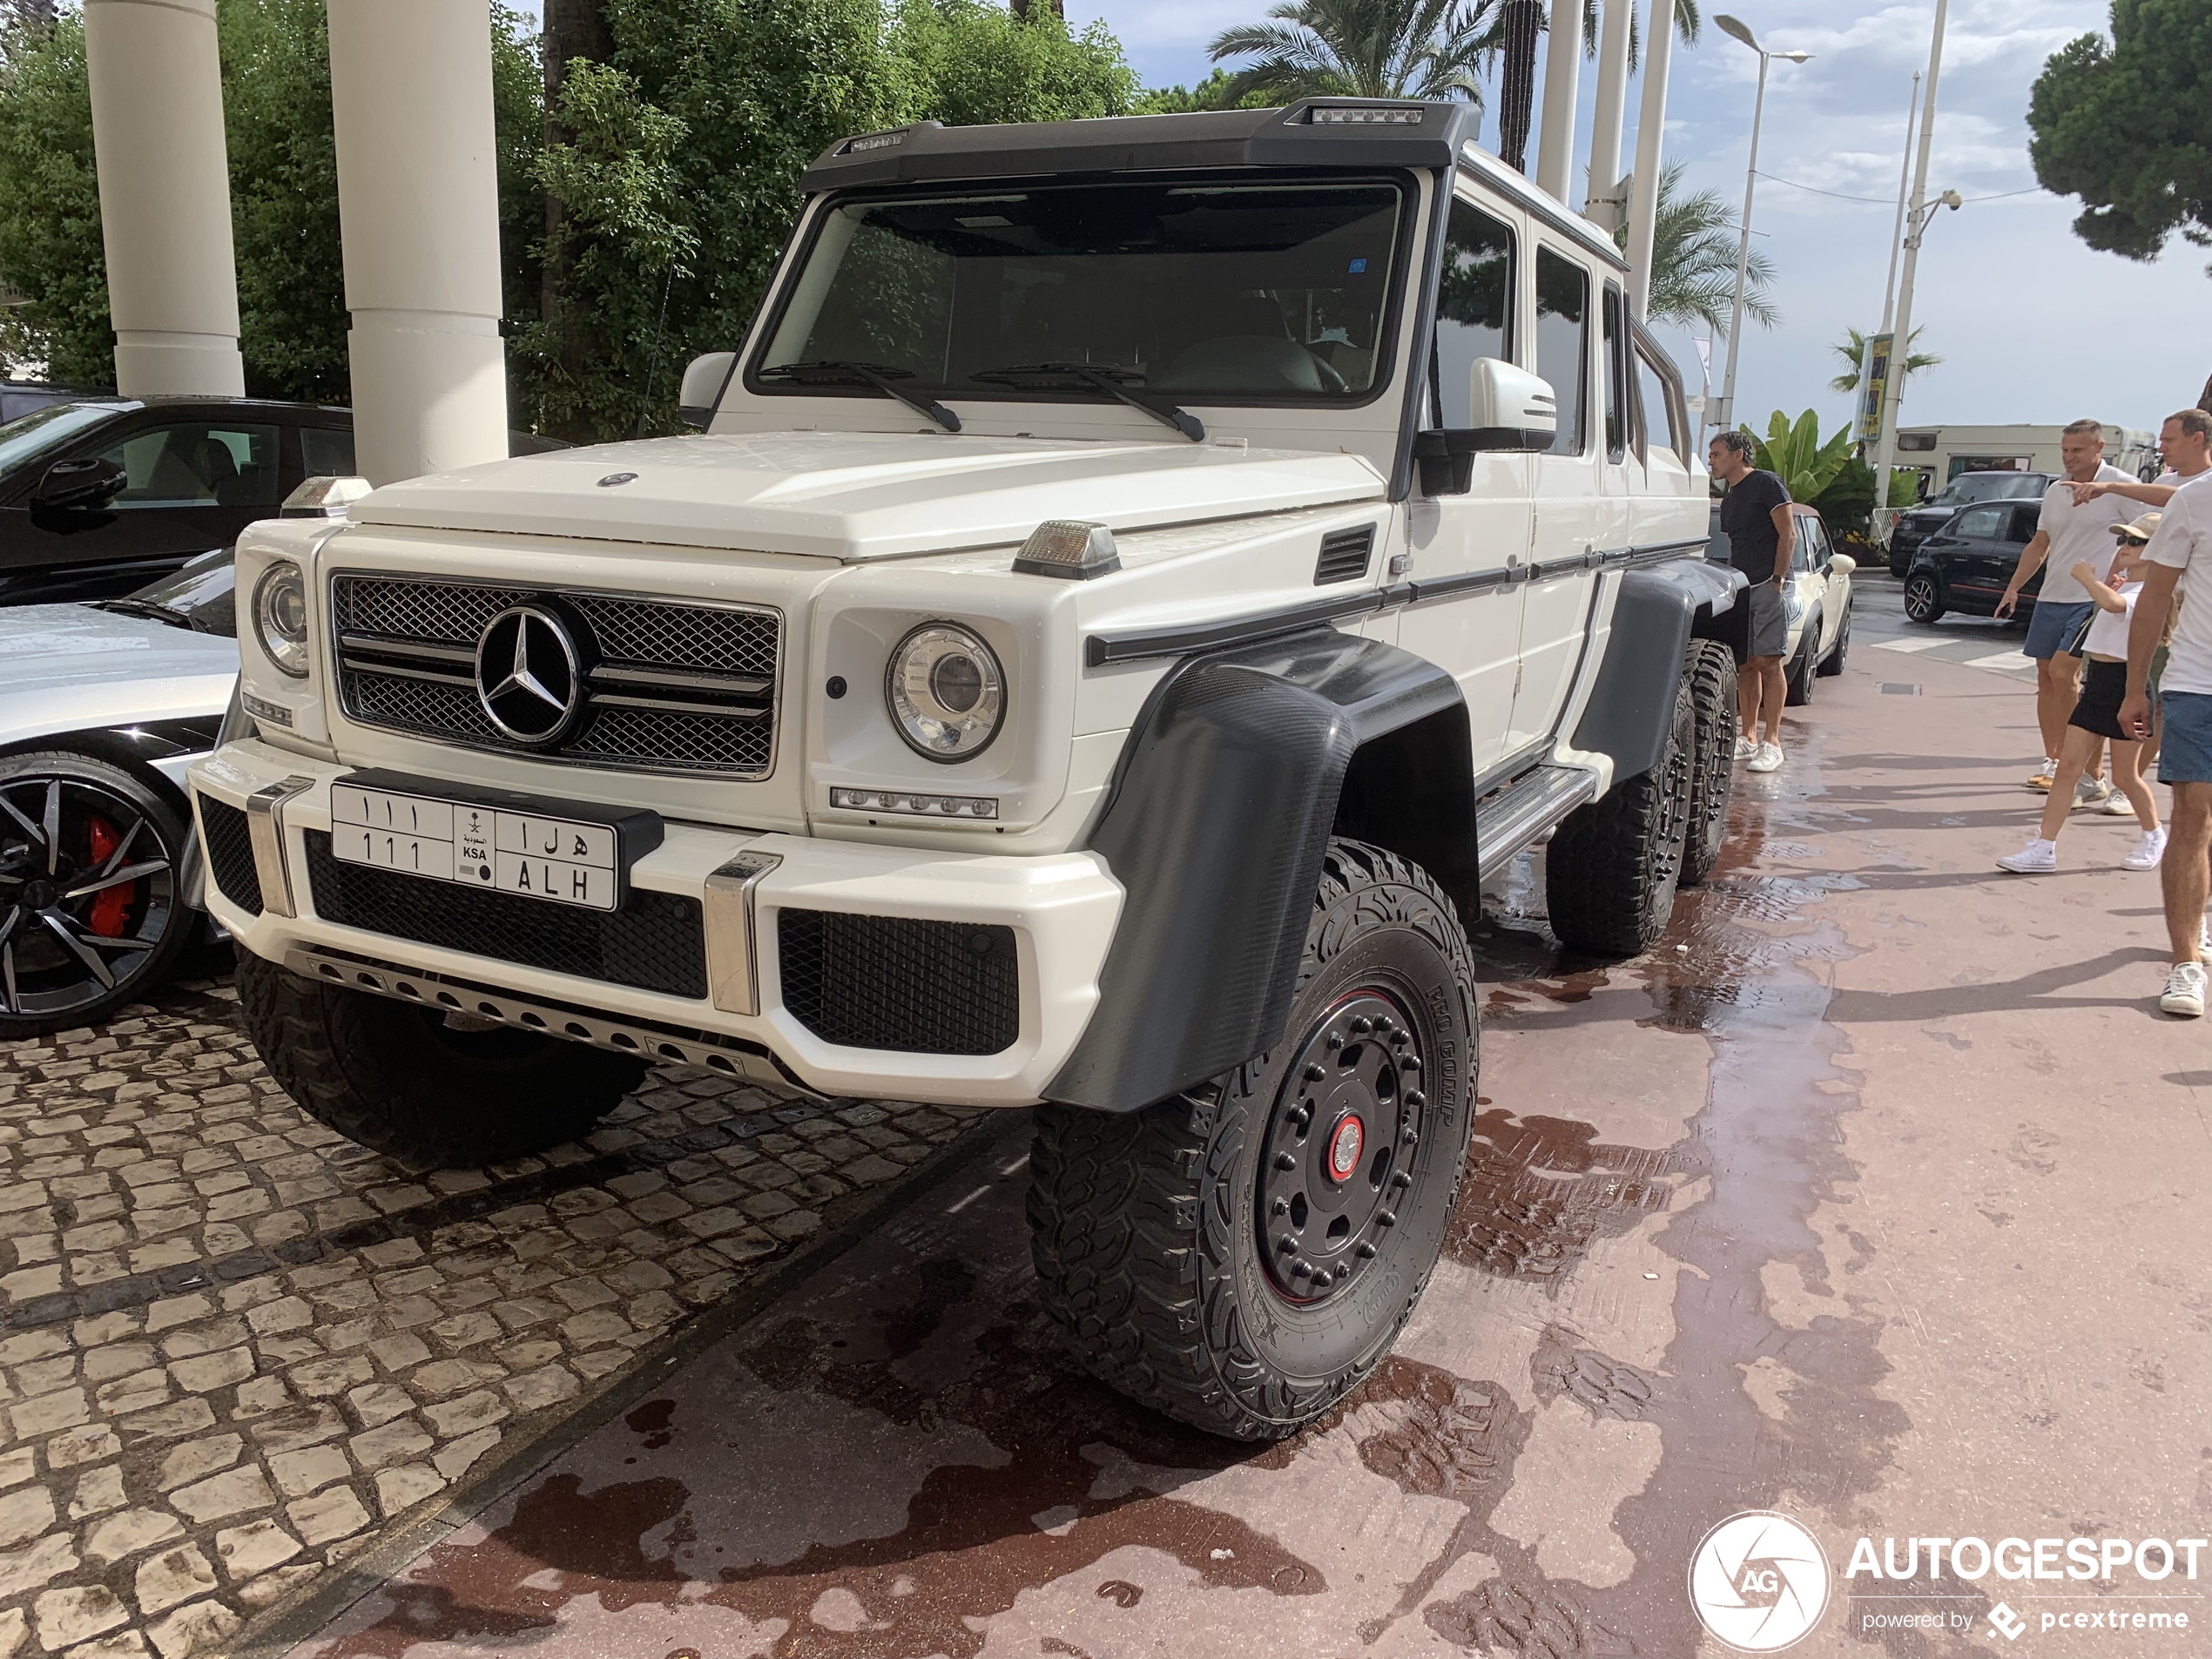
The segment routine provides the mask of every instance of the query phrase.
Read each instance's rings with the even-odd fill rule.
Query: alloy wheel
[[[176,922],[179,904],[174,856],[154,819],[125,794],[84,779],[31,773],[0,782],[0,1015],[46,1018],[99,1002],[128,983],[151,963]]]

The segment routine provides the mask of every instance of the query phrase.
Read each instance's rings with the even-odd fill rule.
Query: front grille
[[[694,898],[633,887],[621,911],[604,913],[535,900],[337,860],[327,833],[310,830],[304,836],[314,911],[326,921],[381,934],[595,981],[696,999],[707,995],[702,907]]]
[[[801,1024],[828,1043],[870,1049],[970,1055],[996,1055],[1014,1044],[1019,1031],[1018,960],[1011,927],[783,908],[778,914],[779,961],[784,1004]]]
[[[682,603],[579,591],[341,572],[331,582],[333,632],[341,700],[348,718],[359,724],[470,747],[539,755],[570,764],[759,779],[772,772],[775,748],[774,705],[779,674],[780,616],[772,609]],[[473,660],[476,642],[491,620],[512,605],[543,602],[568,619],[586,669],[583,710],[569,736],[551,746],[514,744],[496,729],[478,701]]]
[[[198,798],[207,866],[225,899],[256,916],[263,912],[263,900],[246,812],[202,793]]]

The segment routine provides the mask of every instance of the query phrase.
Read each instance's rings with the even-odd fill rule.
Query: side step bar
[[[1496,861],[1508,858],[1596,793],[1595,774],[1582,768],[1541,764],[1523,773],[1480,802],[1476,811],[1478,853],[1486,873],[1496,867]]]

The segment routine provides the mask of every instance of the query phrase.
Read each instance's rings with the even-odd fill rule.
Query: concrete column
[[[1568,197],[1576,129],[1576,108],[1583,44],[1581,0],[1551,0],[1538,161],[1535,183],[1564,203]]]
[[[1662,161],[1663,127],[1672,40],[1675,29],[1675,0],[1652,0],[1643,63],[1643,79],[1629,220],[1629,301],[1635,319],[1648,318],[1654,241]]]
[[[228,176],[214,0],[86,0],[84,19],[98,179],[118,390],[125,395],[191,394],[238,396],[244,391]]]
[[[1609,232],[1623,222],[1622,205],[1614,199],[1622,173],[1621,157],[1625,111],[1629,28],[1634,0],[1602,0],[1598,71],[1595,90],[1588,181],[1583,210],[1584,215]]]
[[[375,484],[505,456],[507,424],[503,345],[497,330],[502,310],[488,0],[328,0],[334,111],[358,467]]]

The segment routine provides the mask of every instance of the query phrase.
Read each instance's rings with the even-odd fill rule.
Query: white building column
[[[1640,320],[1648,317],[1659,191],[1663,166],[1663,130],[1672,40],[1675,29],[1675,0],[1651,0],[1649,33],[1645,46],[1642,99],[1629,216],[1629,300],[1634,317]]]
[[[498,323],[502,310],[488,0],[328,0],[332,81],[357,458],[360,472],[376,484],[505,456],[507,452],[505,364]]]
[[[214,0],[85,0],[84,22],[97,171],[118,390],[125,395],[180,394],[243,395],[235,267]]]
[[[1581,0],[1551,0],[1546,51],[1546,71],[1535,184],[1564,203],[1568,198],[1576,130],[1576,109],[1583,44]]]
[[[1625,221],[1625,205],[1617,199],[1617,187],[1622,176],[1622,145],[1625,115],[1629,31],[1634,0],[1602,0],[1598,71],[1595,91],[1593,125],[1588,179],[1582,212],[1586,217],[1609,232]]]

